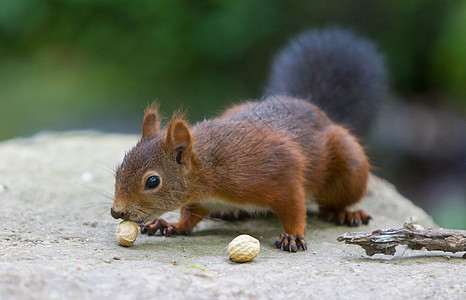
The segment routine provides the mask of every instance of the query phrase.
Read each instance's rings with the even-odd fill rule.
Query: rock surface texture
[[[17,139],[0,143],[0,299],[262,299],[415,299],[424,298],[447,299],[466,299],[466,260],[462,258],[463,253],[454,254],[398,249],[395,257],[378,254],[368,258],[361,247],[340,243],[336,240],[339,235],[351,231],[366,231],[378,228],[399,228],[409,217],[426,228],[436,226],[426,213],[398,194],[393,186],[375,176],[371,178],[368,194],[359,206],[369,212],[374,218],[370,225],[357,228],[340,227],[321,220],[315,215],[316,207],[310,204],[311,214],[308,218],[306,238],[308,251],[292,254],[273,248],[272,244],[282,231],[280,222],[275,218],[263,218],[234,222],[207,220],[201,222],[190,236],[165,237],[140,235],[132,247],[119,246],[114,235],[119,220],[113,220],[109,214],[114,181],[113,171],[127,150],[137,142],[137,136],[74,132],[62,134],[43,134],[27,139]],[[240,264],[229,261],[226,249],[229,242],[238,234],[249,234],[261,241],[261,253],[252,262]],[[177,220],[175,211],[164,216],[168,220]]]

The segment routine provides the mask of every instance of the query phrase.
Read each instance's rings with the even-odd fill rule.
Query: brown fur
[[[175,233],[188,233],[202,218],[210,213],[203,203],[211,196],[236,205],[255,205],[270,209],[276,214],[283,224],[285,232],[277,243],[278,247],[295,252],[299,246],[305,250],[304,235],[306,220],[305,195],[314,196],[323,214],[339,223],[346,223],[351,226],[367,223],[370,217],[363,212],[349,213],[347,207],[359,201],[366,191],[369,169],[369,164],[362,148],[357,141],[346,129],[331,122],[321,110],[309,102],[282,96],[269,98],[261,102],[248,102],[231,108],[218,118],[201,122],[190,127],[180,115],[174,114],[165,131],[160,129],[160,119],[155,105],[146,109],[143,124],[142,139],[126,156],[116,173],[115,194],[111,215],[141,223],[149,221],[167,211],[182,207],[180,220],[172,225],[161,220],[149,223],[142,231],[152,234],[158,230],[167,235]],[[147,174],[159,174],[162,184],[154,190],[144,190]]]

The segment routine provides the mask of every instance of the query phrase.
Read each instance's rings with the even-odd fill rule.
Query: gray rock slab
[[[0,299],[253,299],[373,299],[382,298],[417,299],[421,298],[454,299],[466,299],[466,274],[463,253],[451,254],[399,249],[394,257],[379,255],[368,257],[361,248],[336,242],[338,236],[349,231],[364,231],[380,228],[399,228],[409,216],[425,227],[435,226],[431,218],[421,209],[397,193],[394,186],[372,175],[367,195],[359,206],[371,213],[374,218],[370,225],[357,228],[339,227],[317,218],[315,205],[310,205],[311,214],[307,221],[307,233],[308,251],[292,254],[271,247],[275,239],[283,231],[277,218],[259,218],[238,222],[207,220],[200,223],[191,236],[164,237],[139,235],[134,245],[128,248],[119,246],[114,237],[115,228],[119,222],[109,216],[114,181],[113,172],[127,150],[137,142],[137,136],[78,132],[61,134],[41,134],[31,138],[10,140],[0,144]],[[225,248],[233,238],[243,232],[260,239],[262,252],[252,262],[240,264],[229,261]],[[167,220],[177,220],[177,212],[165,215]]]

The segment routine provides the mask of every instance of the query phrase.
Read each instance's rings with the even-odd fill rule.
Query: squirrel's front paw
[[[284,250],[284,251],[297,252],[298,248],[300,248],[304,251],[307,250],[307,246],[305,241],[304,239],[304,235],[295,236],[290,234],[285,233],[281,235],[280,236],[274,245],[278,248]]]
[[[144,234],[151,235],[155,235],[159,230],[162,235],[169,237],[167,236],[176,235],[186,235],[189,233],[185,231],[177,229],[176,223],[169,223],[162,219],[154,219],[154,220],[141,226],[141,233]]]

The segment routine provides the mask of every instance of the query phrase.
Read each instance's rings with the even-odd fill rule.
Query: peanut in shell
[[[132,245],[135,241],[139,230],[137,223],[129,221],[123,221],[118,224],[118,225],[116,229],[116,238],[120,245],[123,246],[128,247]]]
[[[257,257],[260,251],[260,242],[252,236],[245,234],[238,236],[229,243],[228,248],[228,252],[230,259],[239,262],[247,262]]]

